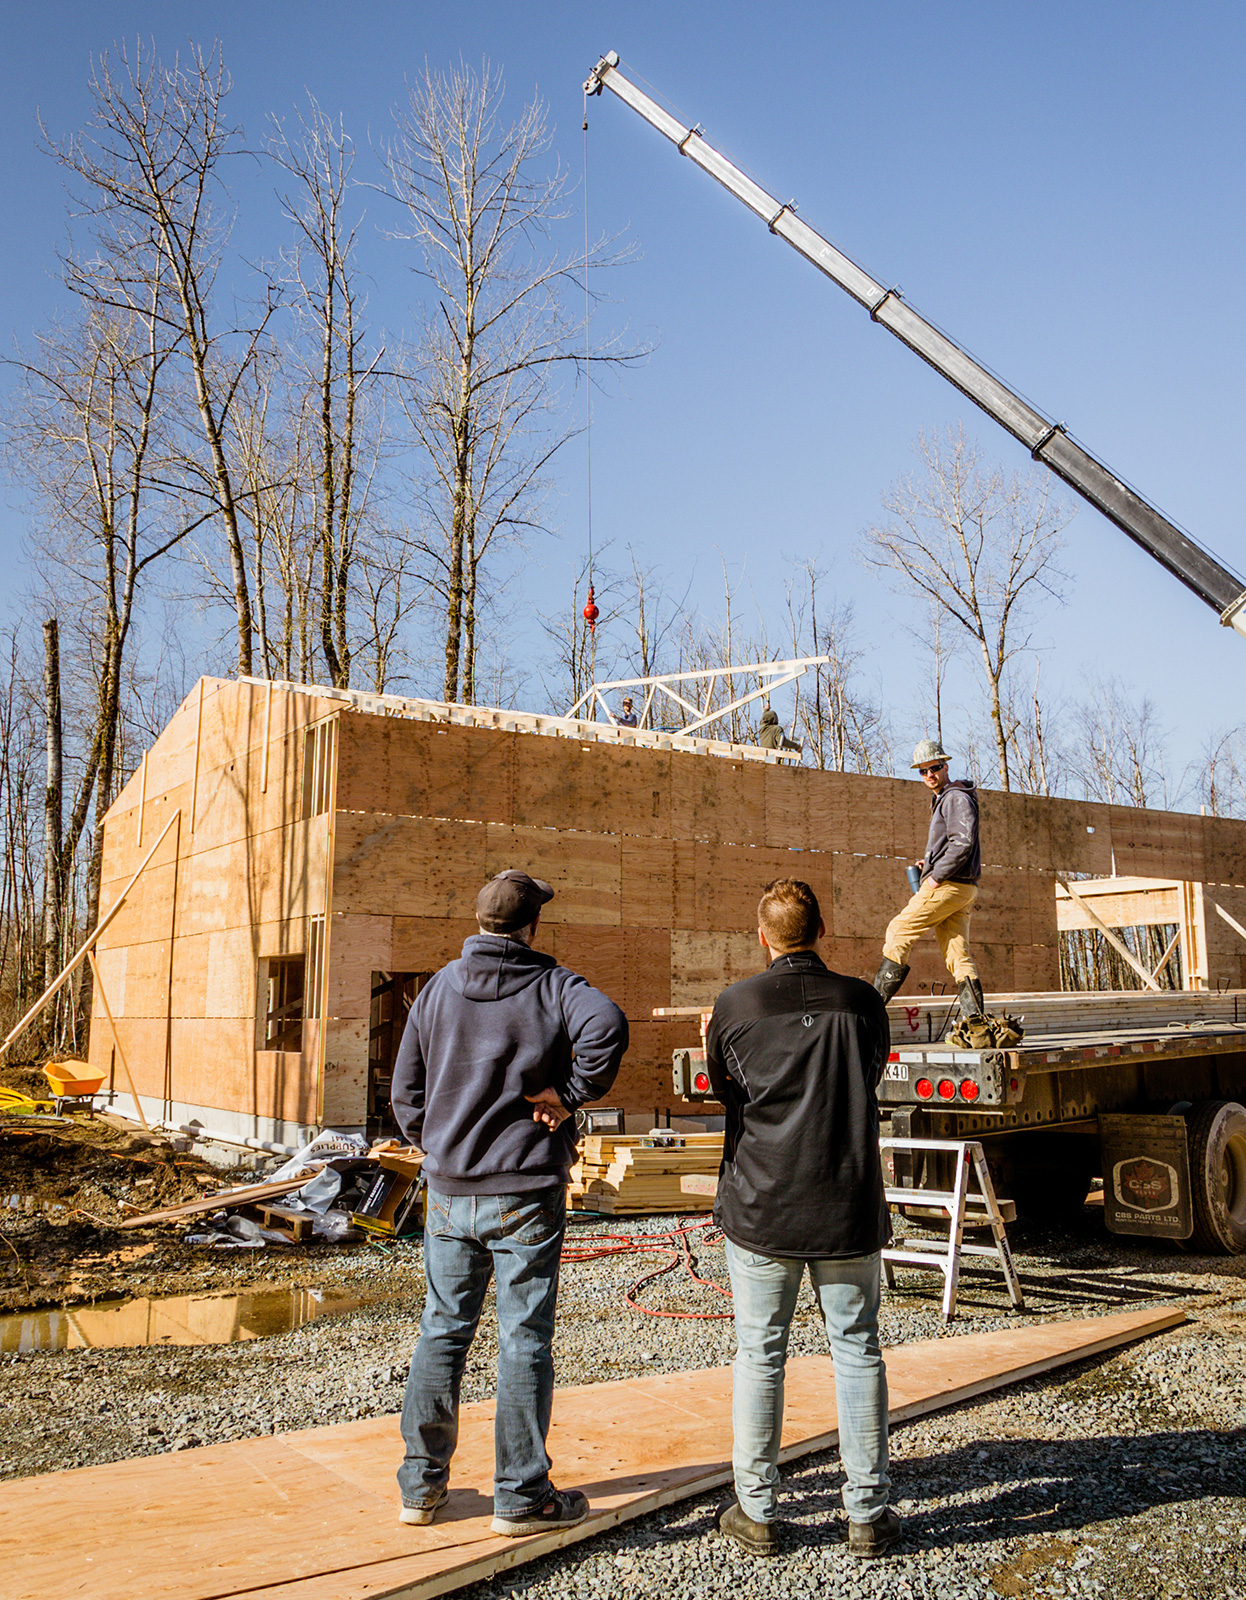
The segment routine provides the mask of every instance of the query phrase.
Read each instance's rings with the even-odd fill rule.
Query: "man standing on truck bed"
[[[962,1017],[982,1016],[984,1008],[982,987],[967,941],[970,909],[977,897],[981,869],[978,798],[971,780],[949,780],[947,754],[937,740],[923,740],[914,748],[912,764],[931,793],[931,818],[925,857],[916,864],[921,873],[921,885],[908,904],[887,926],[882,960],[873,985],[887,1002],[900,988],[909,973],[908,954],[921,935],[934,930],[947,966],[957,984]]]
[[[574,1526],[588,1515],[585,1495],[553,1488],[546,1446],[554,1386],[552,1343],[569,1169],[575,1158],[574,1111],[610,1090],[629,1040],[623,1011],[587,981],[532,947],[543,905],[554,895],[548,884],[511,869],[488,881],[475,900],[479,935],[465,940],[462,956],[438,972],[420,992],[409,1014],[394,1069],[392,1103],[403,1137],[424,1150],[429,1193],[424,1238],[426,1299],[400,1421],[407,1452],[398,1474],[404,1524],[429,1525],[444,1502],[457,1435],[460,1384],[491,1276],[495,1279],[499,1346],[495,1432],[494,1533],[517,1536]]]

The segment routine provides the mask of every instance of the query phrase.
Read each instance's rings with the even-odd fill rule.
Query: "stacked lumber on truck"
[[[1213,993],[1205,991],[1087,991],[990,993],[985,997],[989,1011],[1015,1013],[1024,1020],[1027,1048],[1042,1040],[1126,1030],[1161,1030],[1246,1023],[1246,991],[1232,990]],[[888,1004],[892,1045],[936,1043],[960,1014],[956,994],[937,996],[900,996]]]
[[[571,1210],[609,1215],[635,1215],[657,1213],[687,1213],[712,1210],[713,1196],[691,1195],[681,1190],[681,1178],[694,1174],[716,1176],[722,1159],[723,1137],[722,1133],[680,1134],[677,1143],[660,1144],[643,1135],[586,1136],[580,1162],[572,1169],[568,1197]]]

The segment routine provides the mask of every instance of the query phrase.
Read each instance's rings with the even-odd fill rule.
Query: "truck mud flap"
[[[1099,1119],[1104,1185],[1104,1210],[1107,1229],[1118,1234],[1185,1240],[1193,1233],[1193,1212],[1186,1123],[1181,1115],[1121,1114],[1102,1114]]]

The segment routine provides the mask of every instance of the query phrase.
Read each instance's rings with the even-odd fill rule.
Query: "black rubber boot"
[[[872,984],[886,1003],[900,988],[910,972],[910,966],[897,964],[884,956]]]
[[[963,980],[958,984],[958,991],[961,1015],[965,1019],[982,1016],[985,1012],[983,993],[980,980],[976,977]]]

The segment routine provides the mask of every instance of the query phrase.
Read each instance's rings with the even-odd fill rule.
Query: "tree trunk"
[[[62,924],[63,746],[58,619],[50,618],[44,624],[44,694],[46,733],[46,780],[44,810],[45,865],[44,876],[44,919],[42,957],[35,975],[36,982],[41,986],[60,969]]]

